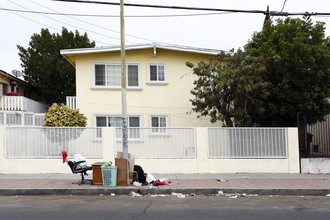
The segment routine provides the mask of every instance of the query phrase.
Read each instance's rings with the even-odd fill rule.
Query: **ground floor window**
[[[121,128],[122,126],[122,117],[117,115],[105,116],[107,115],[97,115],[99,116],[95,116],[96,122],[96,127],[110,127]],[[141,126],[141,117],[142,116],[139,115],[135,116],[128,116],[128,122],[127,120],[128,130],[128,138],[131,139],[139,139],[140,137],[140,129],[133,129],[136,128],[140,128]],[[122,137],[122,130],[120,129],[116,129],[116,139],[121,139]],[[98,128],[97,133],[97,138],[101,138],[102,136],[102,130]]]
[[[152,134],[165,134],[167,133],[167,129],[165,128],[169,127],[169,116],[167,115],[150,115],[149,118],[149,126],[152,128],[151,131]]]

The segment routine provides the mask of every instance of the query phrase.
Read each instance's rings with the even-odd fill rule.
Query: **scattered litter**
[[[257,194],[249,194],[249,197],[257,197],[259,195]]]
[[[142,184],[136,181],[134,181],[133,184],[135,186],[142,186]]]
[[[111,197],[115,197],[115,193],[111,193],[110,195]]]
[[[218,195],[224,195],[224,192],[220,190],[219,192],[218,190]]]
[[[24,197],[20,195],[16,195],[16,198]]]
[[[304,196],[301,196],[299,197],[304,198]]]
[[[224,179],[217,179],[217,181],[222,182],[228,182],[228,180]]]
[[[243,197],[247,197],[247,195],[248,194],[244,193],[240,195]]]
[[[103,194],[98,195],[101,197],[105,195]]]
[[[238,195],[232,195],[227,198],[233,199],[237,199],[238,197]]]
[[[133,191],[132,190],[129,194],[130,196],[135,197],[142,197],[142,195]]]
[[[177,196],[179,198],[185,198],[185,195],[181,193],[172,193],[173,196]]]
[[[196,194],[194,193],[190,193],[190,196],[196,196]]]
[[[330,194],[327,194],[326,197],[330,197]]]

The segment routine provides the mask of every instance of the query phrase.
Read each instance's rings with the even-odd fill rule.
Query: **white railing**
[[[156,131],[155,128],[128,128],[128,138],[129,152],[137,158],[168,158],[196,158],[196,139],[195,135],[196,133],[194,128],[162,128]],[[115,140],[115,151],[122,151],[121,132],[121,128],[116,128],[116,131],[114,135]]]
[[[0,125],[3,126],[43,126],[44,124],[44,120],[45,114],[38,113],[40,114],[33,113],[13,112],[0,112]]]
[[[74,154],[78,153],[87,158],[102,158],[103,152],[102,141],[95,141],[96,128],[72,128],[38,127],[5,127],[5,154],[6,158],[61,158],[61,154],[62,150],[66,150],[71,158],[72,158]]]
[[[22,111],[39,113],[43,113],[47,111],[47,105],[28,98],[21,96],[2,96],[0,99],[0,110],[5,111]]]
[[[67,96],[66,99],[66,104],[69,108],[74,109],[78,108],[76,106],[76,96]]]
[[[209,158],[287,158],[287,136],[285,128],[208,128],[208,152]]]

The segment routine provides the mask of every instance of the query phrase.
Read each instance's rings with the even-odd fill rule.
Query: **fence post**
[[[287,128],[287,138],[288,156],[288,165],[289,173],[300,173],[299,162],[300,158],[299,157],[299,148],[298,133],[298,129],[296,128]]]
[[[0,174],[3,173],[4,173],[5,157],[5,138],[4,131],[5,133],[5,128],[4,126],[0,126]]]
[[[208,128],[203,127],[199,127],[197,128],[196,129],[196,142],[197,162],[197,173],[207,173],[209,172],[208,153],[208,143],[207,139],[208,135]]]
[[[111,127],[102,127],[102,136],[103,142],[102,140],[103,146],[102,145],[103,151],[103,155],[102,155],[104,162],[112,161],[114,164],[115,152],[115,138],[114,140],[115,134],[115,128]]]

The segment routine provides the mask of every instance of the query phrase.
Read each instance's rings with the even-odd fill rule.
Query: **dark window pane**
[[[138,65],[129,65],[127,66],[128,70],[128,86],[139,86],[138,83],[139,82],[138,79]]]
[[[106,127],[106,117],[96,117],[96,126],[99,127]]]
[[[105,85],[105,65],[95,65],[95,85]]]
[[[157,81],[157,66],[155,65],[150,65],[150,81]]]
[[[140,127],[139,122],[139,117],[129,117],[129,127]]]

